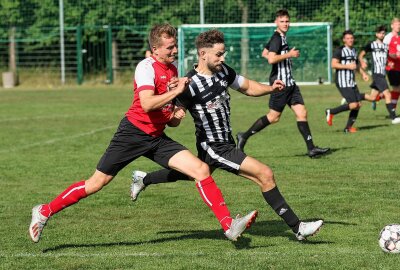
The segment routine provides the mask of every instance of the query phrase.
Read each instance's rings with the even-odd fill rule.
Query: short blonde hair
[[[396,22],[400,22],[400,19],[398,17],[394,17],[396,18],[393,18],[391,24],[392,22],[392,24]]]
[[[177,32],[175,28],[171,25],[167,23],[163,24],[158,24],[153,26],[150,31],[148,39],[149,41],[150,48],[155,47],[159,47],[161,44],[161,42],[163,34],[167,35],[170,39],[170,37],[176,38],[177,34]]]

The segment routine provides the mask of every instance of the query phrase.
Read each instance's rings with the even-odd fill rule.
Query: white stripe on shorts
[[[211,157],[219,162],[224,164],[234,169],[239,170],[240,166],[240,164],[237,164],[222,157],[215,153],[211,147],[205,142],[202,142],[201,145],[202,147]]]

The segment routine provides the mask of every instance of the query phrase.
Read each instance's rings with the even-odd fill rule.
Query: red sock
[[[75,183],[70,186],[63,192],[52,201],[48,204],[42,205],[42,207],[40,211],[42,215],[48,217],[54,214],[71,205],[76,203],[81,199],[85,198],[87,195],[85,189],[85,181],[81,181],[76,183]]]
[[[196,184],[198,190],[203,200],[209,207],[217,218],[221,225],[224,231],[229,230],[232,220],[230,213],[226,205],[222,194],[220,190],[216,184],[211,176],[210,176],[205,179],[197,183]]]
[[[394,104],[394,108],[398,107],[397,106],[398,101],[400,93],[398,92],[393,91],[389,92],[391,93],[392,104]]]

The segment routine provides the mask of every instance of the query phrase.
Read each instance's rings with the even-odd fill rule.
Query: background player
[[[188,88],[178,97],[178,104],[189,111],[193,118],[196,129],[196,143],[199,157],[213,169],[219,168],[246,178],[256,183],[260,188],[264,199],[295,233],[298,240],[303,240],[308,236],[315,234],[322,225],[323,221],[319,220],[314,222],[301,222],[295,213],[286,202],[276,185],[272,170],[266,165],[251,157],[235,147],[235,142],[232,136],[232,129],[230,125],[230,96],[228,92],[228,87],[250,96],[259,96],[271,93],[275,89],[283,89],[284,84],[279,80],[273,81],[272,86],[264,85],[239,75],[231,68],[224,63],[225,46],[223,33],[217,30],[210,30],[199,34],[196,40],[196,45],[199,61],[199,65],[189,72],[187,76],[192,78]],[[138,171],[133,171],[133,182],[131,188],[131,200],[135,200],[139,194],[147,185],[189,179],[186,175],[172,170],[164,169],[148,174]]]
[[[117,131],[105,153],[100,160],[94,173],[88,180],[73,184],[48,204],[37,205],[32,210],[32,220],[28,230],[34,243],[39,241],[43,228],[50,217],[63,209],[76,203],[80,200],[99,191],[111,181],[121,169],[140,156],[144,156],[156,162],[166,168],[173,168],[194,178],[200,194],[204,201],[211,209],[219,221],[227,237],[231,240],[236,240],[240,235],[256,218],[257,210],[242,218],[232,219],[221,193],[210,174],[209,166],[200,160],[188,151],[185,147],[166,136],[164,132],[166,125],[175,126],[179,125],[181,118],[174,115],[174,108],[173,99],[185,89],[189,82],[189,78],[174,79],[177,75],[177,69],[172,63],[177,55],[176,30],[169,24],[155,25],[150,32],[149,39],[152,50],[152,56],[141,61],[137,66],[135,71],[134,92],[134,100],[125,117],[121,121]]]
[[[393,105],[394,103],[394,108],[396,108],[398,101],[400,93],[400,38],[399,34],[400,30],[400,18],[394,18],[391,23],[392,32],[386,35],[383,42],[389,46],[389,51],[387,64],[386,68],[389,81],[390,85],[392,86],[392,90],[391,95]]]
[[[375,102],[379,96],[380,93],[382,93],[385,99],[386,107],[389,113],[389,116],[392,120],[392,124],[400,124],[400,118],[396,118],[396,115],[394,106],[391,102],[391,96],[387,82],[385,77],[386,73],[386,67],[388,51],[388,46],[383,41],[386,31],[386,26],[380,26],[376,28],[376,40],[366,45],[364,49],[360,53],[358,57],[360,63],[360,67],[366,72],[367,64],[364,60],[364,58],[367,53],[371,53],[372,57],[373,65],[373,70],[372,75],[373,81],[370,86],[372,89],[370,94],[361,94],[363,99],[370,101]]]
[[[333,122],[333,116],[339,113],[350,110],[350,112],[348,120],[344,130],[345,133],[354,133],[358,130],[353,126],[357,118],[361,104],[362,98],[355,81],[355,71],[357,68],[357,51],[353,48],[354,42],[354,35],[351,30],[347,30],[342,33],[342,38],[344,45],[341,46],[334,51],[331,63],[332,68],[336,69],[336,85],[342,96],[346,99],[347,103],[331,109],[326,109],[326,119],[329,126],[332,126]],[[361,68],[360,71],[364,80],[369,80],[367,75]]]
[[[284,90],[278,93],[271,94],[269,105],[269,112],[260,118],[245,132],[239,132],[237,135],[237,147],[243,151],[248,138],[270,125],[278,122],[284,109],[287,105],[291,108],[295,115],[299,131],[303,137],[307,147],[309,157],[316,157],[327,153],[331,149],[327,148],[320,148],[314,145],[313,140],[307,119],[307,111],[304,105],[303,98],[297,85],[292,75],[292,63],[291,58],[296,58],[300,56],[300,52],[294,48],[290,49],[286,40],[286,34],[289,29],[290,21],[290,17],[287,10],[279,10],[276,14],[276,18],[275,22],[278,27],[263,51],[262,55],[267,58],[268,62],[273,65],[269,79],[271,86],[275,79],[283,80],[285,86]]]

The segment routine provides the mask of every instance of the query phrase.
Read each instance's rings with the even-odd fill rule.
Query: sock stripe
[[[72,189],[63,196],[62,195],[62,199],[64,199],[68,196],[73,192],[76,190],[79,190],[83,188],[83,189],[85,188],[85,184],[81,185],[83,186],[79,186]]]
[[[201,181],[197,183],[197,186],[202,196],[208,205],[211,207],[213,206],[211,202],[207,197],[205,193],[201,184]]]

